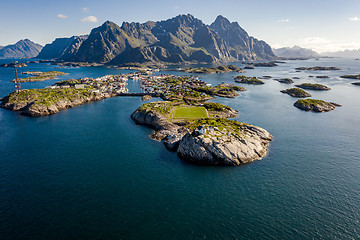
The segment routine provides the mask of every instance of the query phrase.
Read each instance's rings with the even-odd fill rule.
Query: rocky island
[[[232,115],[236,112],[227,106],[213,103],[207,106],[213,111],[206,111],[207,117],[202,114],[205,107],[197,106],[179,105],[174,102],[154,102],[143,105],[134,112],[130,117],[138,124],[145,125],[153,128],[156,132],[151,136],[158,140],[164,140],[164,144],[169,150],[176,151],[181,158],[196,164],[215,165],[238,165],[248,163],[255,160],[260,159],[267,154],[267,146],[273,137],[264,129],[251,125],[224,118],[218,118],[219,115]],[[188,108],[188,111],[182,111],[183,108]]]
[[[354,82],[351,84],[358,86],[360,86],[360,82]]]
[[[304,89],[320,91],[325,91],[330,90],[332,89],[324,85],[320,84],[304,83],[303,83],[299,85],[294,85],[297,87]]]
[[[21,78],[17,79],[21,82],[31,82],[42,81],[46,80],[55,79],[57,76],[66,75],[69,73],[66,73],[58,71],[50,71],[46,72],[34,71],[26,71],[28,72],[23,72],[20,74],[32,75],[32,77]],[[14,80],[11,81],[14,82]]]
[[[305,91],[299,88],[289,88],[291,89],[282,90],[279,92],[287,94],[293,97],[300,98],[312,97],[311,96],[311,95]]]
[[[243,62],[243,64],[245,64],[249,66],[258,67],[274,67],[278,66],[275,61],[270,61],[272,62],[260,62],[256,63],[248,62]]]
[[[274,79],[277,81],[281,83],[290,84],[295,82],[291,79],[289,78],[283,78],[281,79]]]
[[[197,73],[206,73],[204,74],[212,73],[216,73],[233,72],[237,72],[242,73],[245,71],[233,65],[222,65],[217,67],[203,68],[204,67],[198,68],[189,68],[179,69],[180,72]]]
[[[300,70],[315,71],[332,71],[341,70],[340,68],[334,67],[323,67],[317,66],[315,67],[303,67],[295,68],[295,70]]]
[[[4,98],[2,100],[0,107],[19,112],[23,115],[34,117],[50,115],[65,109],[74,107],[88,102],[101,100],[102,99],[116,96],[128,91],[125,87],[127,79],[139,75],[133,74],[129,74],[125,75],[108,75],[95,79],[89,78],[77,79],[71,79],[58,82],[44,89],[26,89],[13,92]]]
[[[360,74],[358,75],[346,75],[340,76],[341,78],[354,79],[360,79]]]
[[[240,83],[252,85],[260,85],[265,84],[264,82],[260,80],[255,77],[238,76],[236,76],[235,78],[234,76],[235,82]]]
[[[324,100],[310,99],[301,99],[294,103],[294,106],[300,109],[305,111],[322,112],[326,112],[334,110],[337,107],[342,105],[340,105],[335,103],[323,101]]]
[[[235,91],[246,91],[246,89],[232,84],[222,84],[212,87],[204,82],[195,77],[190,77],[186,76],[180,77],[169,75],[154,76],[144,75],[140,73],[128,73],[130,74],[112,75],[108,75],[94,79],[90,78],[72,79],[60,81],[44,89],[37,89],[21,90],[13,93],[2,99],[1,107],[15,111],[19,111],[21,114],[35,117],[48,115],[56,113],[61,110],[83,104],[87,102],[100,100],[106,98],[117,96],[144,96],[144,100],[149,99],[149,96],[153,96],[160,97],[164,100],[168,100],[178,102],[184,102],[188,104],[196,104],[204,102],[217,96],[233,98],[239,94]],[[148,93],[128,93],[128,89],[125,87],[127,79],[140,80],[141,87]]]

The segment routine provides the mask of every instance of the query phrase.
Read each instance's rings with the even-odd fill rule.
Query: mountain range
[[[179,15],[173,18],[167,20],[155,22],[151,21],[144,23],[133,23],[124,22],[119,26],[111,21],[107,21],[100,26],[92,30],[88,36],[74,36],[70,38],[57,38],[52,43],[45,46],[38,56],[38,58],[59,60],[77,62],[105,63],[113,65],[118,65],[132,63],[172,63],[179,64],[187,62],[203,62],[208,63],[253,60],[270,60],[277,59],[270,46],[265,42],[248,35],[246,31],[236,22],[231,22],[223,16],[218,16],[214,22],[210,25],[206,25],[200,20],[189,14],[185,15]]]
[[[286,47],[275,49],[274,48],[274,52],[278,57],[289,58],[316,58],[320,57],[320,54],[311,49],[305,48],[303,48],[299,46],[295,46],[291,47]]]
[[[0,58],[6,59],[15,58],[32,58],[37,56],[42,49],[43,47],[39,44],[33,42],[28,39],[23,39],[25,40],[21,40],[16,43],[12,45],[8,45],[4,47],[0,47]]]
[[[360,49],[356,50],[348,50],[333,52],[328,52],[322,53],[322,55],[330,57],[334,57],[347,58],[360,58]]]

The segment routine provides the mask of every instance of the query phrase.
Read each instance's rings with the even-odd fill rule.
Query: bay
[[[270,79],[260,86],[239,85],[248,89],[235,99],[218,98],[213,101],[227,104],[240,112],[237,120],[259,126],[269,131],[274,136],[268,156],[262,160],[238,167],[195,166],[182,161],[176,154],[166,150],[162,143],[150,139],[151,129],[136,125],[129,117],[143,102],[138,97],[117,97],[82,105],[47,117],[31,118],[0,108],[0,239],[7,239],[242,239],[360,239],[360,159],[359,155],[360,117],[360,87],[349,84],[355,80],[339,78],[345,74],[359,74],[357,61],[349,59],[319,59],[321,60],[291,61],[273,68],[258,68],[245,72],[246,76],[299,77],[295,84],[307,82],[325,84],[333,89],[325,92],[308,91],[316,98],[344,105],[329,113],[314,113],[301,111],[292,105],[297,100],[279,91],[291,86]],[[62,79],[85,77],[96,77],[127,72],[101,67],[58,69],[70,74],[55,80],[22,84],[22,88],[42,88]],[[8,81],[14,78],[13,68],[0,68],[0,98],[13,91],[14,85]],[[233,83],[234,73],[200,75],[202,80],[214,85],[222,82]],[[312,72],[308,71],[295,72],[295,67],[319,66],[341,67],[341,71]],[[46,71],[55,70],[55,66],[47,64],[30,64],[19,71]],[[138,81],[128,81],[130,91],[140,91]],[[329,79],[316,79],[309,75],[328,75]],[[160,72],[178,74],[171,71]]]

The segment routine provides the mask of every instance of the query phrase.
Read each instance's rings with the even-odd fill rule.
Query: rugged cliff
[[[14,92],[9,95],[5,97],[0,105],[0,107],[8,109],[14,111],[19,111],[23,115],[31,116],[33,117],[50,115],[58,112],[63,109],[70,108],[83,104],[87,102],[95,101],[110,97],[110,94],[96,94],[88,90],[84,89],[75,89],[70,88],[66,89],[36,89],[22,90],[19,92]]]
[[[167,20],[155,22],[151,21],[144,23],[129,23],[125,22],[120,26],[112,22],[107,21],[102,25],[92,30],[89,36],[86,40],[76,43],[76,51],[64,51],[70,46],[75,45],[70,39],[57,39],[51,45],[47,45],[39,56],[39,58],[56,58],[62,60],[74,62],[85,62],[108,63],[111,65],[118,65],[130,63],[173,63],[196,62],[226,62],[240,60],[264,60],[276,58],[269,45],[248,35],[245,30],[240,27],[238,23],[231,23],[226,18],[219,16],[214,23],[209,26],[205,24],[200,20],[189,14],[185,15],[179,15],[173,18]]]
[[[198,164],[215,165],[238,165],[248,163],[255,160],[260,159],[266,155],[268,151],[267,147],[272,137],[267,131],[261,128],[247,124],[223,118],[210,118],[188,121],[178,121],[172,122],[166,114],[170,112],[168,102],[152,103],[145,107],[141,107],[134,112],[130,117],[138,124],[148,126],[156,130],[152,137],[158,140],[163,140],[166,147],[170,150],[177,151],[178,155],[185,160]],[[233,109],[229,108],[229,113],[236,113]]]

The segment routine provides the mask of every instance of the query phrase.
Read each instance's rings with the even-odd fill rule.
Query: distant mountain
[[[57,38],[50,44],[46,44],[37,57],[37,58],[44,59],[57,59],[68,60],[72,58],[77,52],[84,40],[86,40],[87,36],[87,35],[83,36],[75,36],[68,38]]]
[[[0,58],[31,58],[36,57],[39,53],[41,51],[42,47],[41,45],[33,42],[28,39],[23,39],[25,40],[21,40],[14,44],[3,47],[0,50]]]
[[[276,49],[274,49],[274,53],[279,57],[290,58],[316,58],[320,57],[320,54],[311,49],[299,47],[300,46],[294,46],[291,48],[287,47]]]
[[[214,23],[209,26],[205,24],[200,20],[189,14],[187,15],[180,15],[164,21],[155,22],[151,21],[144,23],[130,23],[124,22],[121,27],[114,23],[109,21],[92,30],[89,36],[77,45],[76,51],[68,52],[65,58],[63,53],[66,46],[72,45],[70,39],[57,39],[51,44],[46,45],[38,57],[41,58],[53,58],[66,61],[108,63],[113,65],[117,65],[129,63],[156,63],[160,62],[167,63],[201,62],[225,62],[241,60],[264,60],[275,59],[276,57],[269,45],[250,36],[240,27],[238,23],[231,23],[225,18],[221,16],[217,17]]]
[[[356,50],[347,50],[335,52],[327,52],[321,54],[324,56],[333,57],[350,58],[360,58],[360,49]]]

